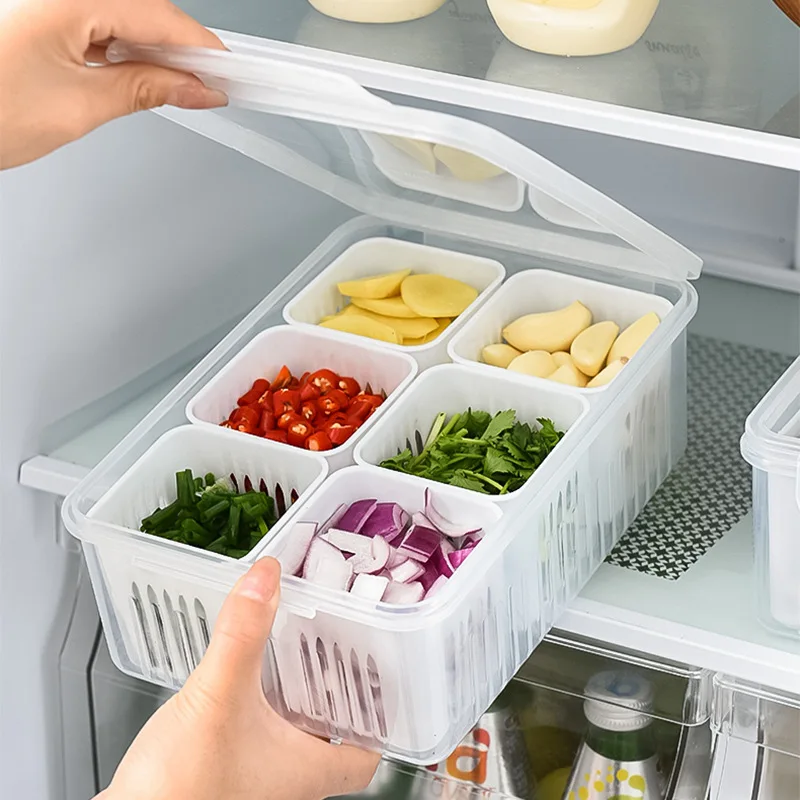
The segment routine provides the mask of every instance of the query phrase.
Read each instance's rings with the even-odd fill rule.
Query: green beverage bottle
[[[657,750],[652,725],[653,686],[642,676],[634,672],[610,671],[595,674],[586,685],[584,710],[587,720],[587,727],[583,743],[575,760],[563,800],[663,800],[663,781],[659,773]]]

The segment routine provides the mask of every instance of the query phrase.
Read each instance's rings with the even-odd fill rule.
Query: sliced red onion
[[[420,582],[404,583],[390,582],[386,588],[382,598],[384,602],[395,604],[411,604],[421,601],[425,595],[425,590]]]
[[[391,542],[401,536],[409,520],[409,516],[401,506],[395,503],[378,503],[361,528],[360,533],[366,536],[380,536]]]
[[[400,554],[396,547],[390,546],[390,555],[389,560],[387,563],[387,568],[391,569],[404,563],[409,560],[407,556]]]
[[[316,585],[347,591],[353,574],[352,565],[346,561],[343,554],[337,548],[316,536],[312,542],[308,552],[303,570],[303,577]]]
[[[419,580],[426,592],[427,592],[440,576],[440,573],[432,563],[428,563],[423,574],[419,576]]]
[[[424,513],[420,512],[415,512],[411,518],[412,524],[418,526],[432,528],[436,529],[436,526],[426,517]]]
[[[457,539],[456,543],[457,545],[457,549],[465,549],[468,547],[474,547],[483,537],[483,533],[482,529],[476,529],[478,530],[468,532],[461,537]]]
[[[377,505],[377,500],[373,499],[365,499],[354,503],[345,511],[336,524],[337,528],[346,532],[359,533],[361,529]]]
[[[279,558],[284,573],[288,575],[297,575],[302,568],[317,529],[316,523],[304,521],[299,521],[293,526],[286,545]]]
[[[343,552],[347,554],[370,554],[372,547],[372,539],[366,535],[352,533],[333,528],[321,536],[322,539],[336,547]]]
[[[443,575],[439,577],[427,591],[425,595],[425,599],[428,599],[434,596],[446,586],[449,579]]]
[[[457,537],[465,534],[464,526],[453,523],[438,512],[433,504],[432,493],[430,489],[426,487],[425,494],[425,507],[424,511],[425,515],[436,528],[446,535],[452,537]]]
[[[436,529],[419,526],[413,526],[405,536],[398,550],[399,553],[417,561],[427,562],[434,553],[442,540],[442,536]]]
[[[331,528],[336,526],[341,518],[349,508],[346,504],[340,504],[330,517],[321,524],[318,528],[318,533],[322,534],[326,532]]]
[[[447,559],[454,570],[458,569],[474,548],[474,547],[454,551],[447,556]]]
[[[390,573],[392,581],[403,584],[415,581],[425,572],[425,567],[421,564],[409,558],[405,563],[390,569]]]
[[[369,574],[360,574],[356,576],[351,589],[351,594],[368,600],[377,601],[381,600],[390,582],[388,578],[378,576]]]
[[[431,565],[437,570],[438,574],[447,577],[453,576],[454,568],[448,557],[455,549],[451,543],[446,539],[442,539],[439,546],[431,557]]]
[[[350,562],[356,574],[363,573],[377,573],[385,568],[390,556],[390,545],[380,536],[370,539],[371,545],[370,551],[366,553],[354,555]]]

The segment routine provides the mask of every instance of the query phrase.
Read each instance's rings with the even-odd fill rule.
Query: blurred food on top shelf
[[[309,0],[312,6],[320,12],[328,16],[345,21],[365,23],[392,23],[412,21],[426,16],[436,11],[444,4],[445,0],[381,0],[377,3],[372,0]]]
[[[577,387],[596,388],[610,383],[658,327],[660,320],[655,311],[645,314],[620,332],[619,326],[610,320],[593,323],[592,312],[582,302],[577,301],[559,310],[524,315],[509,324],[501,331],[506,342],[484,346],[481,355],[485,363],[530,376],[539,377]]]
[[[584,708],[587,724],[583,742],[577,755],[567,785],[566,800],[608,800],[629,796],[649,800],[663,800],[665,783],[659,767],[659,758],[651,714],[653,707],[653,688],[650,682],[637,672],[625,670],[614,670],[596,673],[586,684]]]
[[[337,283],[337,288],[341,295],[352,300],[341,311],[323,318],[319,324],[323,327],[364,336],[389,343],[410,346],[425,344],[437,338],[478,296],[477,289],[456,279],[436,274],[413,274],[410,269]]]
[[[626,48],[638,41],[649,25],[659,4],[659,0],[489,0],[490,11],[506,37],[515,44],[526,49],[542,53],[565,56],[588,56],[612,53]]]

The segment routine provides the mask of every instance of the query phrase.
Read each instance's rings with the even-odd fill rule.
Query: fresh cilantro
[[[448,419],[444,412],[437,415],[421,452],[415,454],[407,449],[381,463],[383,467],[482,493],[503,494],[517,490],[530,478],[563,436],[550,419],[537,419],[538,426],[517,422],[515,411],[508,410],[492,415],[485,411],[469,409]]]

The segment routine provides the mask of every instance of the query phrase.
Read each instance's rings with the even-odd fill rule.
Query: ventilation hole
[[[299,498],[299,495],[296,489],[292,488],[290,494],[290,504],[292,504],[296,503]]]
[[[405,445],[406,449],[413,453],[414,449],[411,443],[410,439],[406,438]]]
[[[165,590],[162,595],[167,618],[170,624],[173,636],[173,639],[182,658],[184,674],[188,674],[192,668],[189,658],[187,656],[186,648],[183,639],[183,635],[179,618],[180,614],[174,607],[168,594]]]
[[[347,678],[346,667],[339,645],[335,643],[334,648],[334,662],[341,692],[346,704],[347,708],[350,729],[354,730],[356,725],[349,688],[349,682]]]
[[[417,448],[417,453],[421,453],[424,448],[424,440],[422,435],[418,429],[415,433],[415,441]]]
[[[372,731],[372,727],[365,689],[362,678],[361,669],[355,650],[351,650],[350,658],[351,668],[353,674],[358,704],[362,719],[365,732],[369,735]]]
[[[234,473],[230,473],[229,477],[234,487],[234,488],[237,493],[239,492],[239,488],[238,481]]]
[[[310,652],[307,640],[304,634],[301,634],[300,640],[301,646],[301,661],[303,669],[307,691],[311,704],[313,714],[318,717],[322,715],[322,710],[320,705],[318,692],[314,675]]]
[[[388,732],[383,704],[379,672],[372,656],[370,655],[367,660],[367,671],[370,690],[378,724],[379,734],[383,739],[387,738]]]
[[[262,688],[270,703],[282,716],[287,717],[289,714],[289,709],[286,701],[282,684],[273,640],[271,638],[267,640],[267,660],[268,664],[266,673],[262,673]],[[272,680],[268,684],[267,677],[268,675]]]
[[[369,382],[368,382],[365,387],[364,389],[364,393],[368,395],[370,395],[374,393],[371,386]]]
[[[327,704],[328,714],[331,721],[335,723],[338,721],[338,716],[333,689],[331,685],[331,677],[326,650],[323,641],[318,637],[316,641],[316,650]]]
[[[203,651],[207,649],[210,643],[210,633],[207,616],[204,607],[200,601],[196,599],[194,604],[195,612],[201,636]]]
[[[153,647],[149,629],[139,589],[135,583],[132,583],[131,589],[132,593],[132,599],[136,616],[151,668],[157,669],[158,665]]]
[[[179,598],[179,618],[182,635],[181,641],[186,650],[186,656],[191,665],[192,669],[196,668],[200,660],[202,654],[198,652],[194,634],[190,622],[190,618],[188,606],[182,594]]]
[[[286,512],[287,507],[283,490],[280,484],[276,484],[275,489],[275,496],[274,498],[276,507],[276,511],[278,518],[284,515]]]
[[[155,619],[158,636],[158,640],[161,646],[165,663],[170,674],[174,675],[175,673],[169,650],[163,618],[157,599],[155,592],[150,585],[147,589],[148,599]]]
[[[261,478],[259,484],[259,490],[264,493],[266,494],[270,493],[268,491],[267,485],[264,479],[265,478]]]
[[[245,493],[253,491],[253,487],[252,482],[249,475],[244,475],[244,491]]]

